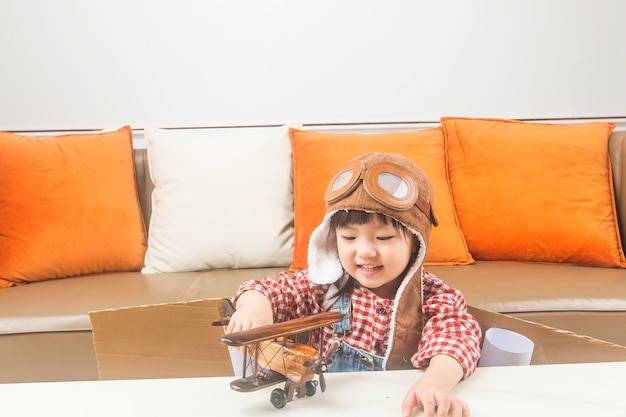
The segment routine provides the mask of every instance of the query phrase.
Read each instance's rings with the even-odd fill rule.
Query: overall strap
[[[343,335],[350,333],[352,330],[352,314],[351,291],[350,291],[343,294],[337,299],[333,305],[332,311],[341,313],[344,317],[343,320],[333,325],[335,333]]]

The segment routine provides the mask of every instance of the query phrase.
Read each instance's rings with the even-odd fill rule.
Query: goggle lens
[[[407,183],[399,177],[391,173],[387,172],[383,172],[378,176],[377,181],[381,189],[382,189],[392,196],[398,199],[404,199],[408,195],[409,191]]]
[[[351,161],[343,167],[342,171],[334,177],[333,181],[329,184],[324,197],[326,202],[332,202],[342,197],[350,194],[358,185],[358,183],[365,168],[362,162],[358,161]]]
[[[351,182],[351,181],[354,176],[354,172],[351,170],[342,173],[338,175],[332,184],[332,190],[335,191],[340,189],[344,187]]]
[[[368,194],[380,203],[390,208],[398,210],[404,210],[408,209],[414,205],[418,198],[418,189],[409,172],[404,168],[398,165],[385,162],[381,162],[374,165],[368,169],[364,176],[364,187]]]

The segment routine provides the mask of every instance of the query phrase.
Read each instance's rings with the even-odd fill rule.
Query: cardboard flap
[[[92,324],[94,345],[100,379],[126,379],[225,376],[234,375],[228,348],[219,342],[219,338],[223,333],[223,328],[210,325],[219,315],[218,307],[222,298],[197,301],[162,304],[90,312],[89,316]]]
[[[603,362],[626,361],[626,347],[600,340],[528,321],[502,314],[470,306],[469,311],[480,323],[483,335],[489,328],[494,327],[515,331],[527,337],[533,341],[535,345],[530,365]]]

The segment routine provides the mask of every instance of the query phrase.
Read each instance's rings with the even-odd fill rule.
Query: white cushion
[[[289,126],[280,127],[204,129],[179,129],[167,130],[155,128],[144,129],[151,177],[156,187],[152,195],[152,215],[150,219],[148,245],[143,272],[147,273],[203,270],[221,268],[251,268],[289,265],[293,246],[293,196],[291,148],[289,138]]]

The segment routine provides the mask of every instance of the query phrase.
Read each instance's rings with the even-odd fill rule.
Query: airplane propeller
[[[328,350],[323,358],[316,364],[315,371],[319,376],[320,387],[323,393],[326,388],[326,384],[324,374],[332,362],[331,357],[338,351],[340,347],[340,342],[337,340],[335,340]]]

